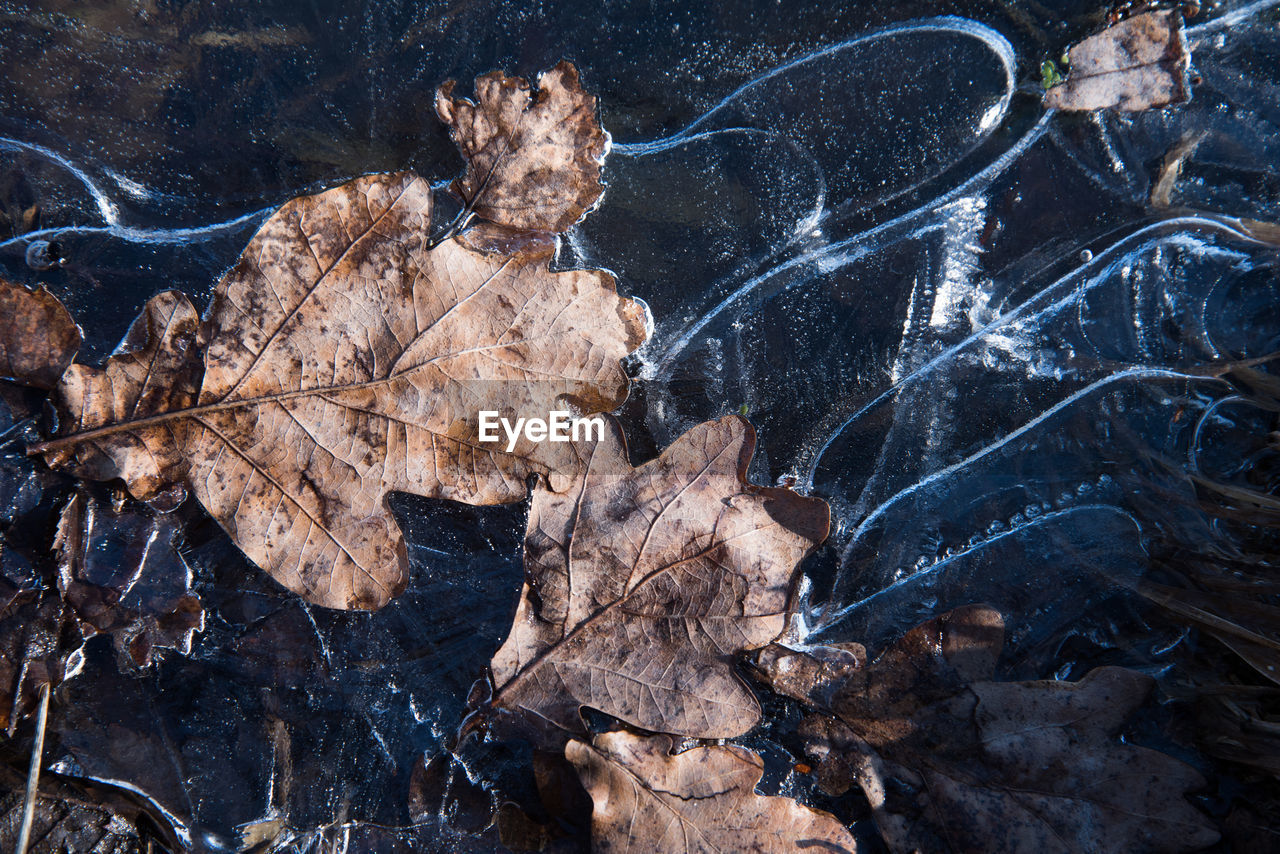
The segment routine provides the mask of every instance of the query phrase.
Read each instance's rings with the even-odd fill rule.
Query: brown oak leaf
[[[136,498],[154,494],[154,482],[184,472],[189,489],[251,559],[290,589],[316,604],[339,608],[379,608],[404,588],[407,569],[405,546],[385,499],[394,490],[485,505],[520,500],[527,492],[526,477],[577,462],[567,444],[519,439],[509,451],[505,442],[481,442],[478,412],[494,409],[504,417],[547,417],[552,410],[606,411],[624,401],[629,383],[619,361],[647,336],[647,316],[642,304],[617,296],[611,275],[594,270],[549,271],[550,251],[528,252],[505,258],[470,250],[453,239],[429,248],[431,188],[414,174],[369,175],[322,193],[290,201],[267,220],[217,288],[206,315],[203,378],[193,406],[180,393],[146,398],[135,379],[120,386],[125,399],[82,391],[113,388],[112,363],[103,371],[83,370],[57,388],[56,397],[76,417],[62,435],[33,449],[55,465],[108,458],[97,471],[124,477]]]
[[[599,178],[609,139],[596,120],[596,99],[583,91],[574,65],[563,61],[539,77],[537,95],[532,97],[528,81],[496,71],[475,79],[475,101],[453,96],[454,81],[445,82],[437,91],[435,103],[438,116],[447,125],[467,164],[464,176],[453,182],[452,191],[479,217],[516,229],[563,233],[595,205],[604,189]]]
[[[621,432],[611,420],[601,442],[573,446],[582,458],[576,476],[534,491],[525,541],[526,581],[511,633],[492,661],[496,709],[521,710],[569,730],[581,731],[580,706],[589,706],[646,729],[704,738],[732,737],[748,731],[761,714],[753,692],[733,673],[735,655],[771,642],[783,630],[788,598],[801,560],[828,534],[829,512],[825,502],[784,489],[753,486],[745,480],[756,437],[746,420],[733,415],[692,428],[654,460],[632,469]]]
[[[0,318],[4,319],[0,331],[0,377],[38,388],[52,388],[72,361],[81,344],[81,333],[67,309],[44,288],[31,289],[0,279]]]
[[[620,731],[597,735],[592,745],[573,739],[566,747],[566,757],[574,764],[593,802],[592,849],[597,852],[652,852],[656,854],[690,854],[706,852],[786,852],[808,850],[852,854],[857,847],[846,829],[832,815],[808,808],[789,798],[759,795],[754,790],[765,768],[761,759],[751,751],[732,745],[698,747],[671,755],[672,741],[665,734],[647,737]]]
[[[62,414],[62,433],[85,436],[46,455],[48,464],[92,480],[124,479],[134,497],[144,501],[156,499],[163,490],[180,487],[190,462],[184,452],[190,423],[179,419],[147,420],[148,416],[180,410],[196,403],[202,372],[202,329],[198,312],[185,295],[177,291],[165,291],[151,298],[102,369],[75,364],[67,369],[55,391],[55,399]],[[115,428],[122,424],[133,424],[126,432]]]
[[[1050,109],[1082,111],[1109,109],[1140,111],[1184,102],[1191,96],[1188,75],[1190,56],[1186,43],[1181,11],[1175,9],[1148,12],[1134,16],[1080,42],[1068,51],[1070,73],[1067,81],[1047,90],[1043,104]]]
[[[912,629],[871,664],[847,649],[797,652],[774,644],[758,654],[758,667],[772,686],[825,712],[807,718],[801,727],[823,788],[836,795],[857,783],[869,798],[879,828],[892,851],[1066,854],[1082,851],[1187,852],[1210,846],[1218,835],[1183,795],[1205,784],[1197,771],[1162,753],[1120,741],[1117,733],[1153,687],[1151,678],[1120,667],[1099,667],[1077,682],[1040,681],[1004,683],[989,681],[1004,642],[1001,615],[985,606],[963,607]]]

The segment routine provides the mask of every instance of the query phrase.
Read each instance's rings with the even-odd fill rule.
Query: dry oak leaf
[[[801,727],[823,788],[837,794],[858,783],[871,801],[876,823],[892,851],[1070,854],[1083,851],[1184,852],[1200,850],[1217,840],[1217,833],[1183,796],[1205,783],[1195,770],[1160,752],[1122,742],[1116,735],[1153,686],[1151,678],[1119,667],[1097,667],[1078,682],[1039,681],[1002,683],[989,681],[1003,644],[1003,624],[998,611],[969,605],[915,627],[871,664],[847,651],[798,652],[774,645],[759,653],[758,666],[772,686],[826,712],[806,719]]]
[[[178,500],[182,499],[181,482],[187,475],[189,460],[185,453],[190,423],[184,419],[147,419],[153,415],[184,410],[197,402],[202,372],[202,325],[196,310],[184,293],[168,290],[151,298],[102,369],[77,364],[68,367],[53,395],[61,414],[60,433],[78,438],[45,455],[47,463],[90,480],[124,479],[134,497],[147,502],[176,487]],[[118,429],[127,423],[129,430]]]
[[[648,730],[705,738],[735,737],[751,729],[761,716],[754,694],[734,673],[735,655],[767,644],[783,630],[788,600],[801,560],[827,536],[830,513],[825,502],[781,488],[759,488],[744,480],[755,444],[754,429],[741,417],[732,416],[695,426],[652,461],[632,469],[620,430],[611,419],[602,441],[573,445],[583,458],[575,476],[534,491],[525,541],[526,581],[510,635],[493,658],[494,708],[522,711],[571,731],[582,731],[581,706],[588,706]]]
[[[452,191],[480,217],[514,229],[563,233],[595,205],[603,190],[599,175],[609,142],[596,117],[596,100],[582,89],[575,66],[563,61],[539,77],[537,96],[531,96],[529,82],[496,71],[475,79],[475,101],[453,96],[454,81],[448,81],[438,89],[435,100],[438,117],[447,125],[467,164],[464,175],[452,183]]]
[[[1185,38],[1182,15],[1179,10],[1161,10],[1136,15],[1082,41],[1068,51],[1070,73],[1067,80],[1045,92],[1044,104],[1047,108],[1078,111],[1109,109],[1140,111],[1185,102],[1190,96],[1188,73],[1190,57]]]
[[[596,852],[642,852],[646,854],[687,854],[719,852],[790,852],[801,850],[853,854],[856,843],[839,821],[829,814],[811,809],[789,798],[759,795],[754,790],[763,773],[763,762],[754,752],[732,745],[698,747],[671,755],[672,740],[664,735],[646,737],[620,731],[597,735],[592,746],[573,739],[565,749],[593,802],[592,849]]]
[[[29,289],[0,278],[0,318],[5,319],[0,335],[0,378],[13,380],[25,385],[48,389],[55,385],[73,359],[81,344],[81,333],[70,314],[60,301],[44,288]]]
[[[365,176],[323,193],[290,201],[268,219],[218,286],[206,315],[203,378],[195,405],[177,402],[186,392],[170,394],[153,407],[132,378],[124,386],[125,401],[81,390],[106,388],[114,364],[85,381],[59,386],[60,406],[79,416],[68,432],[34,448],[57,466],[90,447],[95,457],[109,458],[137,498],[154,491],[150,475],[184,472],[189,489],[249,557],[284,585],[313,603],[334,608],[379,608],[403,589],[408,569],[403,539],[385,500],[393,490],[484,505],[519,500],[527,493],[526,477],[577,462],[568,444],[519,440],[513,448],[479,441],[479,410],[496,410],[506,417],[546,417],[550,410],[573,408],[585,414],[612,409],[625,399],[629,382],[618,361],[647,337],[647,313],[641,304],[617,296],[612,277],[600,270],[549,271],[550,252],[529,252],[506,258],[477,253],[452,240],[429,249],[431,189],[412,173]],[[163,353],[164,331],[147,340]],[[147,454],[163,462],[145,466]]]

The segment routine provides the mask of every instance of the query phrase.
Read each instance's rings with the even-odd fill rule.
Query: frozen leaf
[[[79,852],[83,854],[139,854],[146,850],[134,828],[127,822],[106,810],[89,805],[41,796],[36,799],[28,851],[32,854],[59,854],[63,852]],[[25,793],[19,788],[0,795],[0,847],[12,851],[22,823]]]
[[[117,512],[80,491],[71,498],[62,513],[55,543],[59,558],[59,589],[78,618],[84,635],[111,634],[119,655],[142,667],[150,664],[154,649],[166,648],[189,654],[194,633],[204,628],[204,612],[198,597],[191,589],[192,573],[175,548],[176,526],[168,517],[153,517],[139,513]]]
[[[316,604],[338,608],[379,608],[404,588],[407,564],[402,536],[385,502],[392,490],[486,505],[518,500],[526,494],[525,477],[575,462],[567,444],[520,439],[513,447],[479,441],[479,411],[492,409],[513,420],[570,408],[586,414],[614,408],[626,397],[628,382],[618,361],[645,340],[647,315],[640,304],[617,296],[612,277],[600,271],[549,272],[550,252],[532,251],[505,258],[472,251],[453,240],[428,249],[431,188],[414,174],[369,175],[327,192],[291,201],[269,218],[218,287],[207,315],[203,382],[195,406],[173,393],[161,409],[139,407],[138,417],[113,397],[91,397],[92,414],[37,449],[53,464],[76,462],[83,447],[112,463],[139,497],[155,493],[154,477],[184,468],[191,491],[248,556],[288,588]],[[134,462],[164,433],[160,471]],[[65,407],[85,399],[66,384],[57,391]]]
[[[78,672],[83,664],[83,638],[72,615],[57,595],[40,589],[35,580],[11,577],[6,573],[0,576],[0,727],[11,736],[19,720],[34,709],[40,685],[47,683],[54,687]]]
[[[123,479],[138,500],[151,500],[184,478],[189,461],[184,452],[191,424],[183,419],[157,419],[153,417],[195,405],[201,380],[201,324],[198,312],[183,293],[168,290],[151,298],[102,369],[75,364],[66,370],[54,396],[64,416],[63,433],[90,435],[46,456],[48,464],[94,480]],[[121,424],[131,425],[124,433],[118,428]]]
[[[71,315],[58,299],[43,288],[29,289],[0,278],[0,315],[4,320],[0,333],[0,378],[11,379],[23,384],[41,388],[52,388],[73,359],[81,344],[81,334]]]
[[[1185,39],[1182,16],[1180,10],[1161,10],[1136,15],[1084,40],[1069,50],[1069,75],[1066,82],[1049,89],[1044,98],[1045,106],[1052,109],[1083,111],[1109,109],[1140,111],[1184,102],[1190,98],[1188,75],[1190,56]]]
[[[539,77],[537,96],[531,96],[529,82],[494,71],[475,80],[475,101],[453,96],[453,80],[439,87],[435,100],[438,117],[449,126],[467,164],[466,173],[451,186],[468,208],[485,219],[518,229],[554,232],[564,232],[594,206],[603,191],[599,175],[609,139],[596,120],[596,99],[582,90],[575,67],[563,61]]]
[[[1143,702],[1153,683],[1149,677],[1118,667],[1098,667],[1076,683],[1050,681],[1001,683],[988,681],[1003,644],[1001,615],[987,607],[973,606],[954,611],[914,628],[869,666],[845,655],[798,652],[772,645],[759,655],[759,666],[773,686],[823,710],[801,725],[811,753],[819,760],[818,779],[833,794],[859,784],[870,800],[878,826],[893,851],[1024,852],[1043,854],[1083,851],[1188,852],[1210,845],[1218,835],[1183,795],[1205,784],[1196,771],[1164,754],[1123,742],[1117,737],[1126,719]]]
[[[673,755],[671,738],[661,735],[646,737],[619,731],[598,735],[592,745],[575,740],[566,745],[566,757],[574,764],[594,804],[592,820],[592,849],[597,852],[653,852],[657,854],[691,854],[695,852],[775,852],[794,851],[855,852],[855,841],[833,816],[806,807],[789,798],[764,796],[754,792],[765,767],[757,754],[733,745],[698,747]]]
[[[416,824],[437,820],[447,821],[449,826],[468,832],[480,832],[492,822],[495,811],[494,796],[468,777],[464,767],[448,753],[440,753],[428,759],[424,755],[416,761],[410,774],[408,806],[410,819]]]
[[[186,850],[168,816],[142,794],[107,783],[66,776],[45,769],[40,778],[28,851],[32,854],[116,854]],[[0,850],[12,851],[20,829],[25,798],[25,768],[21,773],[8,766],[0,766]]]
[[[785,489],[755,487],[744,480],[755,445],[755,431],[741,417],[731,416],[692,428],[653,461],[632,469],[620,431],[613,423],[598,443],[574,445],[582,460],[577,476],[550,489],[535,489],[525,540],[526,581],[512,631],[492,661],[496,707],[527,712],[569,730],[581,731],[580,706],[589,706],[646,729],[704,738],[732,737],[750,730],[761,714],[755,696],[734,673],[735,655],[768,643],[781,632],[798,564],[827,534],[830,514],[824,502]]]

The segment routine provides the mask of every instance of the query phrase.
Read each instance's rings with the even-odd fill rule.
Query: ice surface
[[[330,12],[159,10],[149,26],[122,13],[70,25],[48,12],[24,12],[6,44],[7,91],[0,144],[6,159],[5,211],[43,206],[38,233],[0,235],[0,269],[11,278],[48,283],[85,326],[87,362],[108,353],[148,295],[175,286],[203,300],[266,212],[285,199],[369,171],[412,167],[440,182],[459,165],[429,110],[433,85],[500,67],[527,75],[566,56],[578,62],[614,137],[603,204],[565,238],[561,261],[607,267],[654,311],[655,336],[637,358],[635,394],[622,415],[634,448],[654,451],[700,420],[743,410],[759,430],[758,481],[786,480],[833,505],[832,540],[810,561],[797,641],[858,641],[876,649],[916,622],[961,604],[985,600],[1008,614],[1007,672],[1027,677],[1073,676],[1100,658],[1159,670],[1182,629],[1155,619],[1130,592],[1162,552],[1228,547],[1230,532],[1200,509],[1188,472],[1232,483],[1262,451],[1269,416],[1220,377],[1222,365],[1280,350],[1278,254],[1247,221],[1280,219],[1280,34],[1275,3],[1228,4],[1188,30],[1201,82],[1186,107],[1121,117],[1044,114],[1032,79],[1040,61],[1083,32],[1092,4],[1065,4],[1060,19],[1037,4],[956,4],[968,17],[923,18],[936,3],[877,4],[877,9],[817,9],[830,4],[745,4],[740,21],[681,4],[643,14],[584,2],[537,13],[501,4],[321,4]],[[537,802],[526,748],[477,743],[447,755],[471,688],[502,639],[518,596],[524,511],[396,499],[414,571],[406,594],[378,614],[342,614],[305,607],[245,561],[196,507],[182,510],[180,548],[209,617],[189,656],[169,654],[149,673],[123,673],[102,642],[54,710],[55,760],[65,773],[129,783],[188,825],[197,848],[235,850],[237,825],[275,816],[293,830],[296,851],[382,838],[376,826],[405,824],[408,775],[419,760],[442,759],[459,785],[442,787],[433,822],[460,822],[459,791],[477,789],[492,801]],[[0,488],[6,524],[48,517],[54,484],[4,444]],[[1167,152],[1194,139],[1166,205],[1150,204]],[[37,274],[23,260],[35,238],[59,241],[66,266]],[[0,442],[25,428],[6,413]],[[756,738],[784,755],[769,729]]]

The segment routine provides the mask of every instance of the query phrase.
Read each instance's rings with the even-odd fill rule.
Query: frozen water
[[[1188,473],[1233,483],[1261,453],[1270,416],[1221,377],[1220,366],[1280,350],[1278,255],[1251,220],[1280,220],[1280,3],[1227,3],[1189,31],[1201,80],[1188,106],[1129,116],[1046,115],[1031,81],[1039,62],[1085,31],[1094,4],[1064,3],[1060,19],[1037,4],[955,4],[967,17],[919,18],[937,4],[745,4],[741,20],[718,19],[685,3],[642,15],[585,0],[556,12],[515,9],[516,4],[324,4],[316,12],[159,10],[147,26],[125,14],[66,27],[48,12],[25,12],[5,45],[4,210],[42,206],[38,231],[0,235],[0,267],[9,278],[47,283],[85,326],[87,362],[107,354],[149,294],[176,286],[203,300],[266,212],[285,199],[369,171],[412,167],[439,182],[459,166],[429,110],[433,85],[500,67],[528,74],[568,56],[578,62],[614,137],[603,204],[566,238],[561,262],[605,266],[653,309],[656,327],[623,421],[640,453],[663,447],[697,421],[743,410],[761,433],[754,473],[759,483],[787,479],[833,505],[833,537],[808,564],[799,642],[857,640],[877,649],[910,625],[956,605],[985,600],[1009,616],[1009,671],[1027,677],[1076,676],[1098,657],[1160,669],[1182,630],[1152,617],[1129,592],[1161,552],[1229,548],[1229,532],[1200,509]],[[301,851],[370,838],[406,821],[405,792],[415,761],[437,758],[491,801],[537,802],[526,748],[476,743],[447,756],[470,689],[503,637],[519,591],[524,508],[468,508],[404,498],[394,504],[410,545],[413,578],[404,596],[372,616],[306,608],[247,563],[197,509],[183,509],[180,547],[209,616],[190,656],[169,655],[148,674],[123,673],[101,643],[54,712],[59,767],[71,774],[129,783],[186,824],[197,847],[234,851],[238,824],[283,815]],[[6,524],[48,513],[47,483],[7,444],[0,479]],[[27,268],[24,251],[33,239],[57,240],[66,264],[44,272]],[[1151,205],[1165,154],[1181,143],[1188,153],[1167,201]],[[459,822],[456,786],[431,815]],[[0,422],[1,442],[24,425]],[[783,755],[768,729],[755,738]]]

